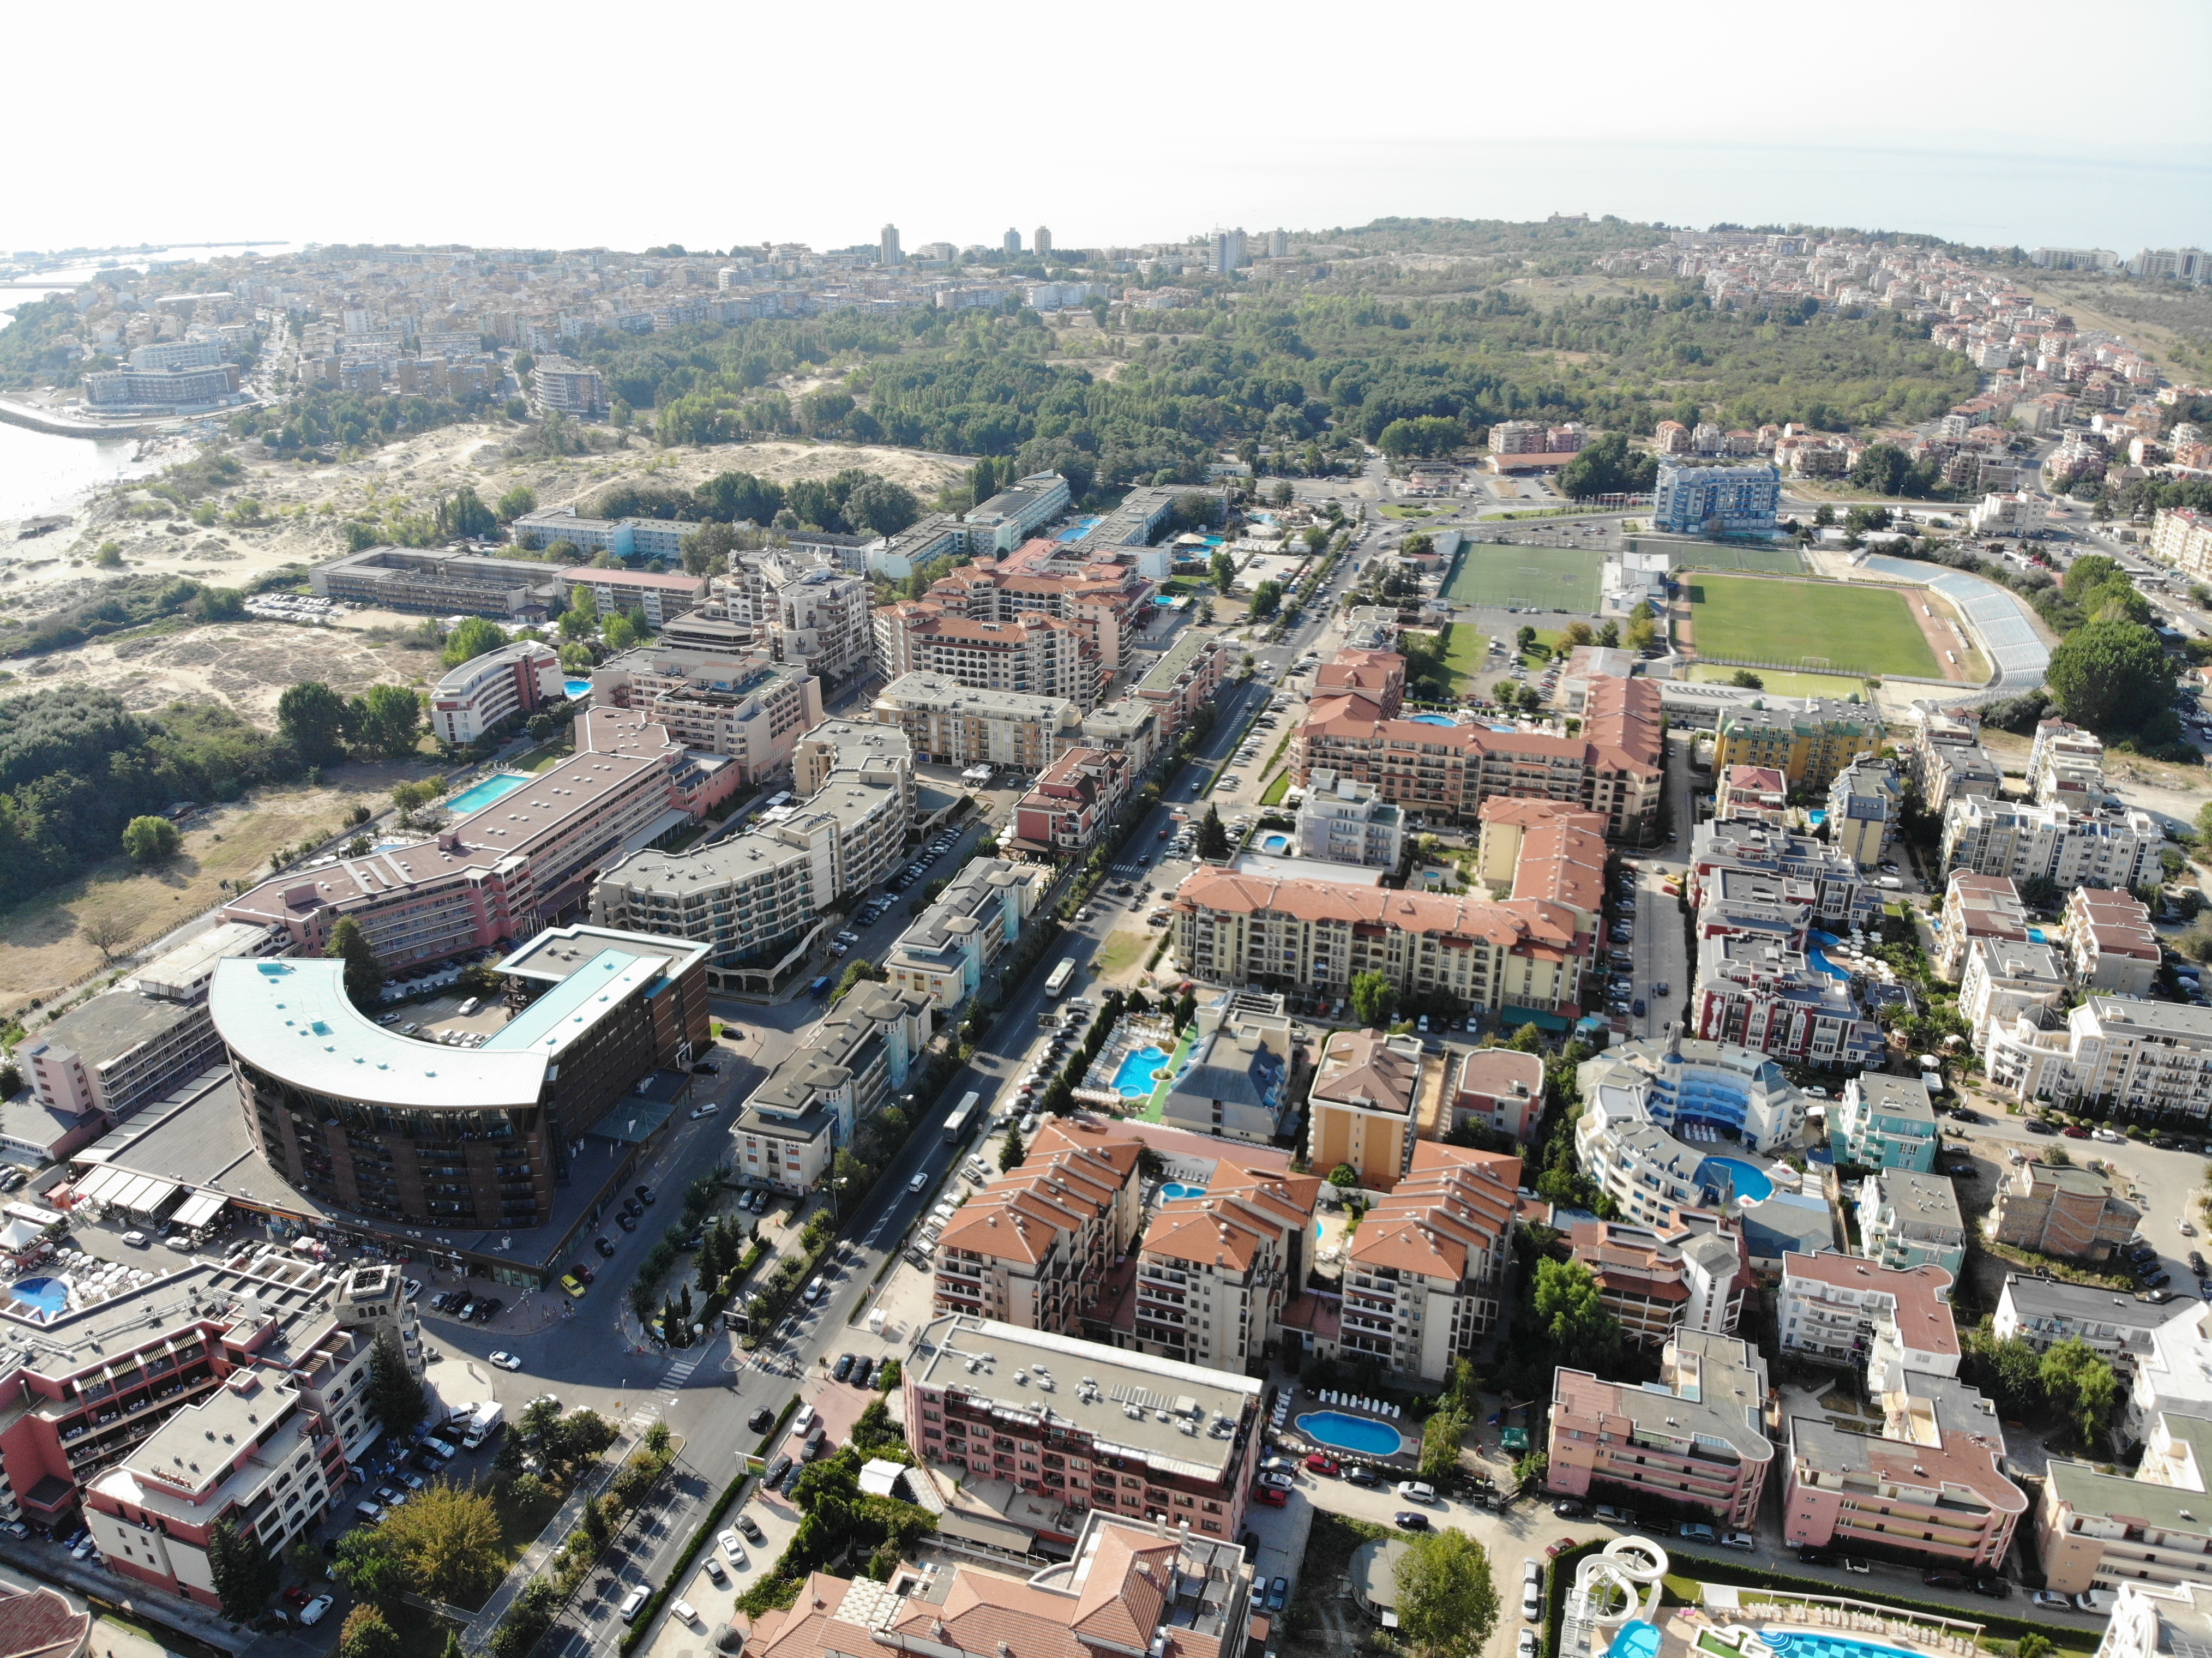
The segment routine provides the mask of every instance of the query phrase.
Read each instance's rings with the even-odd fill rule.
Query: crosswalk
[[[673,1364],[663,1378],[663,1385],[671,1388],[680,1387],[696,1371],[704,1354],[696,1352]]]

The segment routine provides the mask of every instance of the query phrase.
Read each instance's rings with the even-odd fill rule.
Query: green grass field
[[[1445,656],[1445,665],[1451,675],[1455,691],[1462,697],[1469,694],[1475,677],[1491,662],[1488,636],[1476,629],[1455,625],[1452,629]],[[1504,658],[1499,658],[1498,665],[1504,665]]]
[[[1793,696],[1814,696],[1836,701],[1843,701],[1854,693],[1863,693],[1863,681],[1855,677],[1790,671],[1785,670],[1756,669],[1766,689],[1780,695]],[[1694,683],[1726,683],[1737,670],[1724,665],[1692,663],[1687,666],[1687,677]]]
[[[1689,584],[1695,651],[1702,657],[1789,663],[1813,670],[1825,666],[1938,678],[1942,671],[1899,591],[1854,584],[1778,582],[1743,577],[1708,576]]]
[[[1586,615],[1595,613],[1599,604],[1604,553],[1594,549],[1535,547],[1474,542],[1462,550],[1457,567],[1445,589],[1444,597],[1457,603],[1482,606],[1552,609]]]
[[[1734,571],[1794,575],[1806,574],[1805,561],[1795,547],[1699,544],[1686,546],[1669,546],[1678,568],[1728,572]]]

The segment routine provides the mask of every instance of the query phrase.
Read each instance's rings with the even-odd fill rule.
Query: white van
[[[651,1591],[647,1586],[638,1584],[627,1592],[620,1604],[619,1609],[622,1620],[626,1625],[634,1622],[650,1598]]]

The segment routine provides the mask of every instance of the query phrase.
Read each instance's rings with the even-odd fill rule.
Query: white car
[[[914,1193],[919,1193],[926,1188],[928,1183],[928,1176],[926,1171],[918,1173],[912,1177],[908,1183],[908,1192]]]
[[[690,1120],[696,1121],[719,1113],[719,1102],[709,1102],[690,1113]]]
[[[335,1598],[327,1594],[316,1596],[300,1609],[297,1621],[302,1626],[310,1627],[319,1622],[333,1606]]]
[[[747,1557],[735,1528],[726,1528],[717,1533],[717,1543],[732,1564],[742,1568],[747,1564]]]
[[[523,1367],[522,1361],[515,1355],[504,1351],[494,1351],[489,1356],[489,1361],[496,1367],[512,1372],[520,1371]]]

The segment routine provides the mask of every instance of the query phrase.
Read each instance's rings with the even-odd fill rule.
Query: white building
[[[2153,877],[2163,835],[2154,817],[2135,807],[2077,808],[2063,805],[2031,805],[1972,795],[1954,798],[1945,810],[1941,863],[1946,872],[1964,869],[2020,883],[2042,877],[2061,887],[2131,888]]]
[[[2029,537],[2042,535],[2049,501],[2041,495],[2027,490],[1989,493],[1968,513],[1970,531],[1976,535]]]
[[[1651,1122],[1669,1132],[1689,1118],[1732,1131],[1751,1149],[1786,1146],[1795,1140],[1804,1122],[1806,1097],[1765,1054],[1737,1045],[1682,1037],[1670,1026],[1668,1036],[1620,1044],[1584,1062],[1577,1077],[1585,1098],[1600,1084],[1620,1090]]]
[[[1949,1303],[1953,1277],[1942,1267],[1929,1264],[1898,1271],[1850,1254],[1826,1253],[1785,1254],[1777,1318],[1782,1348],[1831,1362],[1868,1363],[1868,1396],[1874,1399],[1902,1385],[1902,1371],[1945,1376],[1957,1376],[1960,1350]]]
[[[471,743],[506,719],[566,700],[565,677],[556,653],[544,643],[523,640],[471,659],[447,671],[431,690],[431,718],[434,732],[441,740],[459,745]]]
[[[1325,769],[1313,772],[1296,815],[1295,843],[1297,855],[1327,861],[1395,870],[1401,859],[1404,838],[1404,814],[1399,807],[1379,798],[1375,785]]]
[[[2021,1098],[2065,1103],[2106,1102],[2122,1115],[2172,1114],[2203,1121],[2212,1108],[2212,1009],[2097,994],[2069,1011],[2062,1028],[2044,1031],[2025,1013],[2008,1026],[1992,1023],[1982,1050],[1990,1083]]]
[[[2055,1008],[2071,987],[2070,977],[2050,945],[1977,938],[1969,942],[1957,1005],[1971,1025],[1972,1043],[1978,1050],[1993,1026],[2009,1029],[2024,1015],[2035,1021],[2045,1011]]]
[[[841,569],[825,555],[783,550],[732,555],[731,576],[717,583],[730,619],[751,623],[756,644],[767,644],[778,661],[800,665],[811,673],[841,678],[866,665],[872,650],[872,592],[866,577]]]

